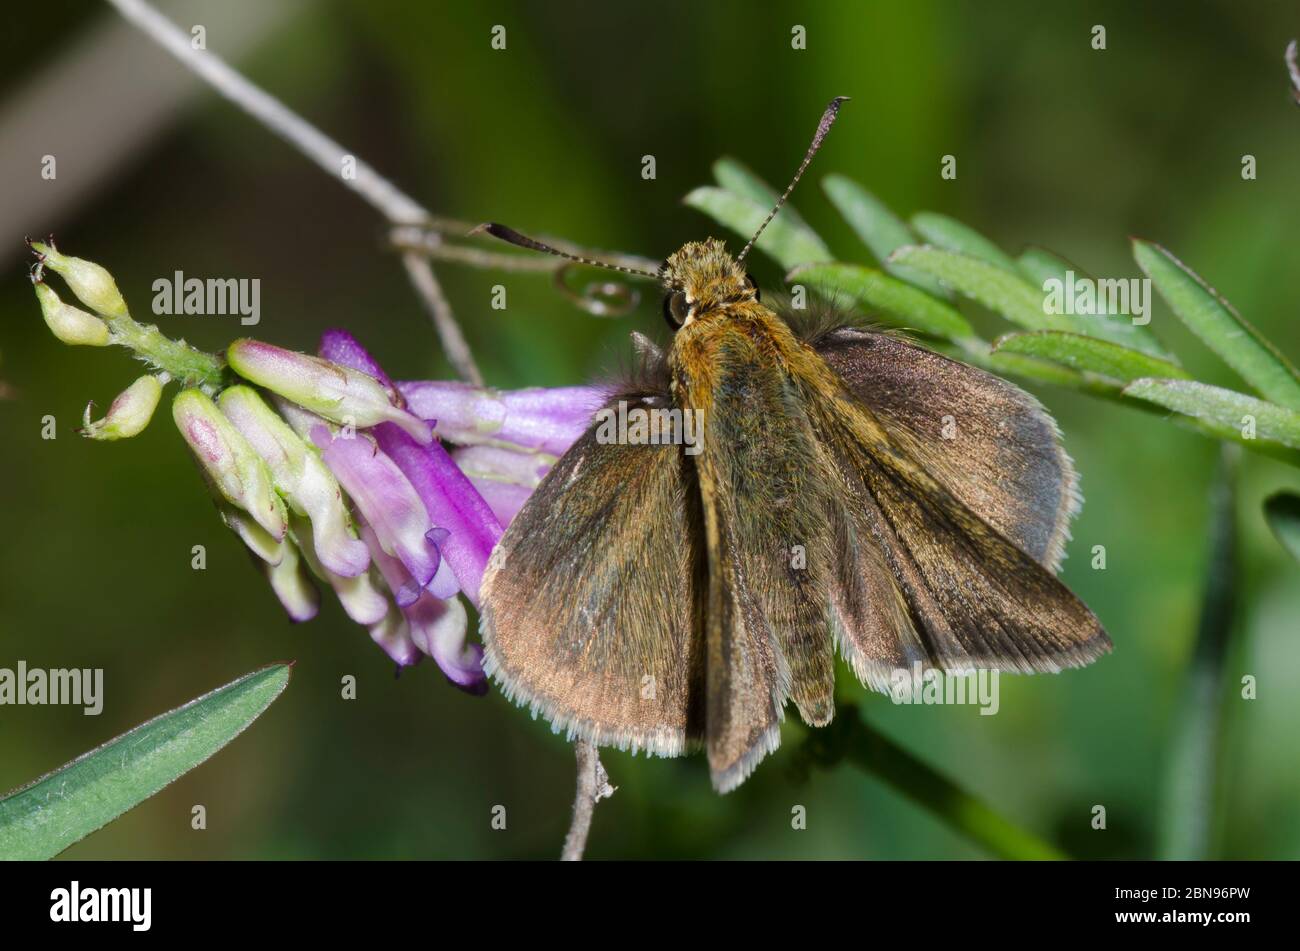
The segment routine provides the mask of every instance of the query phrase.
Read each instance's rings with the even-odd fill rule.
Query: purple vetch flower
[[[384,423],[374,427],[373,434],[382,454],[390,458],[407,478],[423,502],[433,526],[446,529],[449,533],[441,545],[441,555],[449,564],[463,592],[476,607],[483,574],[491,552],[502,533],[501,525],[491,508],[437,440],[424,446],[394,425]],[[330,330],[323,336],[320,351],[322,357],[374,377],[387,387],[392,383],[378,364],[350,334],[341,330]]]
[[[347,576],[336,573],[321,562],[317,553],[320,547],[315,537],[315,525],[307,518],[290,513],[290,531],[311,571],[332,587],[346,614],[356,623],[369,626],[380,622],[389,611],[390,602],[369,567],[369,550],[364,541],[358,541],[367,552],[367,569],[355,575]]]
[[[487,692],[488,686],[482,667],[483,647],[467,641],[467,614],[459,598],[439,599],[426,591],[415,604],[402,611],[409,625],[411,639],[421,651],[433,658],[450,682],[466,692],[481,695]]]
[[[439,563],[440,552],[426,537],[432,526],[425,506],[415,488],[395,462],[377,449],[375,441],[365,434],[355,433],[349,437],[331,432],[324,424],[318,424],[311,429],[311,440],[320,448],[322,457],[374,531],[384,552],[398,559],[409,573],[411,590],[397,593],[399,603],[405,598],[412,600],[433,579]]]
[[[494,446],[479,446],[459,447],[452,452],[453,459],[488,503],[502,525],[508,525],[558,458],[545,452],[528,452]]]
[[[484,499],[503,526],[508,526],[521,509],[531,494],[532,490],[519,485],[509,483],[471,477],[471,483]]]
[[[613,388],[606,386],[579,386],[498,391],[457,382],[437,381],[398,382],[397,389],[405,397],[409,411],[422,419],[437,419],[437,436],[455,444],[512,447],[560,456],[585,432],[595,414],[609,398]]]
[[[400,667],[411,666],[418,662],[423,656],[413,641],[409,623],[399,608],[391,607],[386,616],[379,622],[369,627],[369,632],[372,639]]]

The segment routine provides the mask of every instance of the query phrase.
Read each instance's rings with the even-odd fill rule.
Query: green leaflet
[[[1126,347],[1139,350],[1167,360],[1172,358],[1151,331],[1148,324],[1134,324],[1130,316],[1114,315],[1106,317],[1080,316],[1066,319],[1073,320],[1073,331],[1088,336],[1101,338]],[[1081,278],[1093,280],[1092,276],[1056,255],[1036,246],[1025,249],[1016,262],[1017,271],[1035,288],[1044,289],[1048,281],[1060,281],[1062,287],[1068,286],[1068,273],[1073,272],[1076,280]]]
[[[826,297],[846,296],[889,318],[891,323],[955,342],[976,337],[974,330],[966,319],[954,308],[919,289],[876,269],[846,264],[812,264],[796,268],[787,275],[787,283],[796,282],[806,284]]]
[[[1149,402],[1237,433],[1236,439],[1258,439],[1276,443],[1293,449],[1300,448],[1300,413],[1241,393],[1189,380],[1139,379],[1124,387],[1123,394]],[[1253,424],[1253,436],[1247,435]]]
[[[1300,375],[1292,364],[1195,273],[1160,245],[1135,239],[1133,243],[1134,258],[1182,322],[1259,393],[1272,402],[1291,409],[1300,410]]]
[[[1057,330],[1069,332],[1073,329],[1069,321],[1060,315],[1045,313],[1043,291],[1029,285],[1016,273],[977,257],[927,245],[899,248],[891,257],[892,261],[914,267],[941,280],[960,294],[1000,313],[1010,321],[1031,330]]]
[[[125,813],[216,753],[252,723],[287,686],[290,666],[282,664],[259,669],[135,728],[0,800],[0,859],[48,859]]]
[[[1168,361],[1107,341],[1078,334],[1055,331],[1036,331],[1027,333],[1012,333],[999,338],[994,345],[994,352],[1016,353],[1048,359],[1077,370],[1090,372],[1124,383],[1146,377],[1191,379],[1184,369]]]
[[[801,264],[830,260],[832,255],[822,240],[808,226],[799,224],[779,213],[771,222],[756,243],[756,247],[771,256],[787,270]],[[762,205],[749,198],[721,188],[706,186],[694,189],[684,200],[685,204],[703,212],[743,237],[747,241],[770,211],[770,206]]]
[[[832,174],[823,179],[823,188],[834,206],[845,218],[858,236],[889,273],[937,297],[951,298],[950,292],[935,278],[907,266],[889,263],[888,258],[898,248],[916,243],[916,237],[909,226],[899,218],[881,201],[859,184],[843,176]]]
[[[929,244],[981,259],[1009,271],[1016,272],[1016,264],[995,243],[968,226],[950,217],[932,212],[920,212],[912,216],[911,227]]]

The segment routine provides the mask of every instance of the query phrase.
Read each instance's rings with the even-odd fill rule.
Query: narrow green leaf
[[[994,352],[1016,353],[1044,358],[1078,370],[1090,372],[1125,383],[1144,377],[1191,379],[1181,367],[1151,355],[1110,342],[1077,334],[1054,331],[1037,331],[1026,333],[1012,333],[999,338],[994,345]]]
[[[1177,316],[1211,349],[1255,389],[1270,401],[1292,409],[1300,409],[1300,372],[1246,321],[1210,286],[1166,249],[1155,243],[1134,239],[1133,243],[1135,259]]]
[[[904,247],[893,252],[891,261],[914,267],[941,280],[960,294],[1000,313],[1010,321],[1032,330],[1057,330],[1069,332],[1073,329],[1061,315],[1049,314],[1044,311],[1044,296],[1040,290],[1030,286],[1017,274],[979,258],[945,249],[925,245]]]
[[[714,162],[712,168],[716,182],[723,188],[748,199],[770,210],[781,194],[737,159],[723,157]],[[807,228],[807,223],[793,206],[787,203],[779,214],[797,226]]]
[[[1211,423],[1239,434],[1237,438],[1266,440],[1295,449],[1300,447],[1300,414],[1281,406],[1223,388],[1186,380],[1152,379],[1138,379],[1124,388],[1123,394],[1162,406],[1173,411]],[[1247,435],[1253,422],[1254,436]]]
[[[796,268],[787,275],[787,283],[796,281],[805,284],[826,297],[842,294],[884,315],[894,324],[953,341],[967,340],[976,336],[974,329],[957,310],[921,290],[876,269],[846,264],[812,264]]]
[[[807,226],[799,226],[779,213],[768,226],[756,243],[756,247],[773,257],[787,270],[800,264],[831,260],[832,255],[822,240]],[[747,241],[770,211],[770,207],[762,205],[749,198],[721,188],[707,186],[694,189],[685,197],[684,203],[703,212],[743,237]]]
[[[858,236],[889,273],[934,295],[946,298],[951,296],[950,292],[935,278],[905,266],[887,263],[890,256],[897,248],[916,244],[916,237],[909,226],[868,190],[852,180],[836,173],[823,179],[823,187],[830,201],[845,218]]]
[[[950,217],[935,212],[917,212],[911,219],[912,228],[929,244],[980,259],[1012,272],[1017,271],[1015,262],[992,241],[968,226]]]
[[[1172,358],[1151,331],[1147,323],[1134,324],[1131,313],[1126,315],[1092,316],[1076,316],[1071,318],[1074,332],[1088,336],[1100,338],[1168,360]],[[1016,261],[1017,269],[1033,287],[1044,289],[1048,281],[1060,281],[1063,288],[1069,286],[1069,274],[1073,273],[1076,279],[1095,280],[1092,276],[1059,256],[1038,247],[1028,247]],[[1151,313],[1148,309],[1145,319],[1149,321]]]
[[[0,800],[0,859],[44,859],[52,857],[151,796],[216,753],[252,723],[286,687],[291,672],[288,665],[276,665],[253,672],[131,730]]]
[[[1264,513],[1267,521],[1276,537],[1283,546],[1296,560],[1300,562],[1300,495],[1286,490],[1270,496],[1264,503]]]

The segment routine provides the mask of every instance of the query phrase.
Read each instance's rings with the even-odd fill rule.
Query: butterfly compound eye
[[[745,277],[750,287],[754,293],[754,298],[757,302],[761,300],[760,290],[758,285],[752,274],[746,273]]]
[[[688,315],[689,309],[684,294],[680,292],[673,292],[666,296],[663,303],[663,313],[665,320],[672,329],[679,329],[684,323]]]

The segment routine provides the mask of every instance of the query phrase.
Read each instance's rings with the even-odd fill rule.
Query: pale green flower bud
[[[291,546],[287,540],[277,540],[253,520],[252,515],[219,497],[217,501],[218,509],[224,523],[237,534],[252,553],[269,566],[279,565],[285,556],[285,550]]]
[[[227,349],[226,357],[231,368],[245,378],[338,424],[367,428],[383,422],[391,422],[403,429],[420,443],[427,445],[432,441],[432,432],[427,423],[398,406],[400,396],[371,375],[318,358],[250,339],[234,341]]]
[[[220,408],[229,421],[248,441],[268,465],[276,488],[294,512],[310,519],[313,543],[315,555],[334,574],[352,578],[364,573],[370,562],[367,546],[356,536],[338,483],[315,449],[308,446],[280,416],[249,386],[228,387],[219,398]]]
[[[95,440],[110,441],[136,436],[146,428],[156,409],[162,394],[162,382],[152,374],[141,377],[115,398],[104,418],[98,421],[92,421],[91,414],[93,403],[87,405],[83,417],[82,435]]]
[[[111,343],[110,330],[103,320],[81,309],[62,301],[54,290],[42,281],[34,281],[34,287],[45,321],[53,334],[62,342],[71,345],[106,346]]]
[[[76,297],[99,314],[110,317],[122,317],[128,314],[127,306],[112,277],[106,269],[99,265],[83,259],[63,255],[51,245],[40,242],[29,242],[32,249],[38,254],[40,262],[46,267],[61,275]]]
[[[257,523],[276,540],[283,539],[287,530],[285,505],[275,491],[271,474],[266,464],[253,448],[225,417],[211,399],[199,390],[188,389],[180,392],[173,402],[173,416],[177,426],[219,494],[232,504],[248,512]]]
[[[320,596],[308,573],[297,548],[292,542],[286,540],[283,544],[284,556],[278,564],[264,566],[271,587],[293,622],[305,622],[315,617],[319,608]]]

